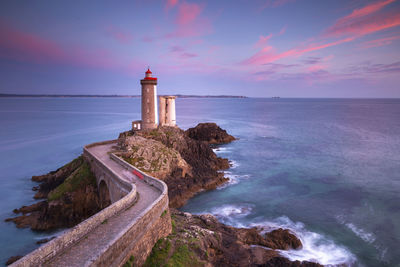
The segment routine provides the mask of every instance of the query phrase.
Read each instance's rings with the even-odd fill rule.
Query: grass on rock
[[[83,161],[83,164],[72,173],[69,177],[65,179],[65,181],[53,190],[48,194],[48,201],[51,201],[59,199],[67,192],[72,192],[85,185],[93,184],[96,188],[96,179],[94,175],[91,171],[88,163]]]

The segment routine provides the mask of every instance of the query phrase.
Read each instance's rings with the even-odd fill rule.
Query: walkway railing
[[[108,144],[116,142],[116,140],[108,141],[90,144],[84,147],[84,157],[108,169],[109,175],[113,176],[113,181],[118,183],[118,185],[125,188],[129,193],[111,205],[104,209],[52,240],[33,251],[14,263],[10,266],[43,266],[53,258],[59,255],[78,242],[106,220],[126,209],[134,204],[137,196],[136,184],[128,182],[118,173],[107,167],[97,156],[90,152],[90,147]],[[156,188],[160,191],[160,195],[155,201],[139,214],[136,218],[132,218],[132,222],[119,232],[119,234],[105,246],[101,253],[94,255],[86,265],[90,265],[98,263],[113,262],[122,262],[122,259],[127,258],[125,254],[129,252],[134,244],[133,240],[139,240],[144,233],[139,232],[148,224],[151,224],[154,218],[158,218],[163,211],[168,208],[168,204],[167,187],[165,183],[140,171],[116,155],[111,153],[110,156],[113,160],[125,168],[131,171],[135,170],[143,175],[145,182]],[[122,255],[114,255],[117,251],[121,252],[121,246],[123,246],[125,253],[119,253]]]

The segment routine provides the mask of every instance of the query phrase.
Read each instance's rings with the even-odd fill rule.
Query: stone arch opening
[[[107,185],[105,181],[103,180],[102,180],[99,185],[99,191],[100,205],[101,209],[103,209],[111,204],[110,193]]]

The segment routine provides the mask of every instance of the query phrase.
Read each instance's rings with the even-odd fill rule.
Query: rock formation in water
[[[171,209],[171,215],[173,227],[173,232],[167,237],[159,240],[154,247],[144,266],[292,266],[317,267],[322,265],[310,262],[291,261],[281,256],[274,249],[283,247],[287,248],[301,248],[301,241],[287,230],[278,229],[264,235],[260,234],[259,229],[253,228],[236,228],[225,225],[219,222],[216,218],[211,215],[194,215]],[[272,247],[268,246],[272,243]]]
[[[229,164],[228,160],[216,156],[210,147],[209,143],[215,144],[215,140],[235,140],[229,137],[226,132],[211,122],[210,124],[200,124],[194,128],[184,131],[176,127],[162,127],[152,130],[132,132],[132,131],[121,133],[119,139],[119,144],[124,159],[141,170],[162,180],[168,185],[169,199],[171,207],[180,207],[184,205],[186,201],[199,191],[213,189],[227,181],[223,174],[220,170],[229,168]],[[212,128],[213,134],[207,137],[204,133],[204,129]],[[196,136],[197,132],[201,136]]]
[[[170,207],[180,207],[191,197],[199,191],[213,189],[227,181],[220,170],[229,168],[228,160],[216,156],[209,145],[230,142],[236,139],[214,123],[202,123],[185,131],[175,127],[160,127],[154,130],[134,132],[128,131],[120,134],[118,142],[120,155],[127,161],[143,171],[164,181],[168,186]],[[173,233],[166,238],[159,240],[147,260],[145,266],[160,266],[164,265],[195,266],[199,265],[216,266],[321,266],[315,263],[291,261],[279,255],[275,249],[301,249],[301,241],[287,230],[278,229],[262,235],[260,229],[252,228],[248,229],[231,227],[218,222],[216,218],[210,215],[195,216],[172,209]],[[45,230],[64,227],[71,227],[101,210],[95,179],[88,165],[82,157],[78,158],[55,171],[39,176],[33,176],[32,180],[41,184],[33,189],[37,191],[34,198],[45,200],[13,211],[22,215],[8,220],[16,223],[17,227],[30,227],[34,230]],[[11,257],[9,263],[17,259]]]
[[[234,139],[236,138],[232,136],[227,133],[226,130],[221,129],[217,124],[213,123],[199,123],[196,127],[192,128],[189,128],[186,132],[187,135],[191,138],[197,140],[206,142],[209,144],[220,144],[229,143],[237,139]]]
[[[46,199],[29,206],[24,206],[19,209],[15,209],[14,213],[18,214],[22,213],[22,215],[17,217],[6,219],[6,221],[12,221],[16,224],[18,228],[29,227],[33,230],[46,230],[73,226],[100,211],[99,200],[95,178],[89,167],[88,163],[85,162],[82,157],[78,158],[55,171],[39,176],[33,176],[32,180],[40,183],[39,187],[33,187],[36,192],[34,199]]]

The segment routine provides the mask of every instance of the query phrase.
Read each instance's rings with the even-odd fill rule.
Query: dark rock
[[[6,219],[7,222],[11,221],[15,223],[18,228],[30,227],[31,229],[40,231],[60,228],[63,227],[72,227],[101,210],[99,197],[96,185],[85,180],[77,189],[71,192],[65,192],[61,194],[59,198],[50,201],[46,200],[28,206],[24,206],[19,209],[14,210],[15,213],[22,213],[21,216]],[[35,180],[41,181],[39,193],[43,194],[43,197],[47,198],[49,193],[68,178],[75,171],[79,171],[83,168],[89,168],[87,164],[81,156],[58,170],[34,179]],[[93,175],[89,170],[87,175]],[[83,176],[82,179],[90,179]]]
[[[199,123],[196,127],[192,128],[189,128],[185,133],[191,138],[197,140],[206,142],[209,144],[218,144],[229,143],[232,141],[236,140],[235,138],[227,133],[226,130],[221,129],[217,124],[213,123]]]
[[[52,238],[47,238],[41,239],[36,242],[36,244],[43,244],[48,242],[56,238],[57,237],[50,237]]]
[[[290,231],[286,229],[279,228],[279,229],[271,231],[265,235],[266,242],[265,245],[270,248],[275,249],[280,249],[284,250],[293,249],[298,249],[302,248],[302,244],[301,242],[294,234],[290,233]]]
[[[41,209],[42,209],[47,201],[40,201],[42,202],[38,202],[29,206],[23,206],[19,209],[14,209],[14,213],[21,213],[25,214],[40,210]]]
[[[71,175],[77,168],[83,164],[83,158],[84,157],[80,156],[64,166],[60,168],[55,171],[49,172],[48,174],[37,176],[32,176],[32,181],[39,182],[41,183],[38,188],[37,192],[34,197],[36,199],[46,198],[48,193],[59,185],[63,183],[65,179]]]
[[[171,213],[174,223],[174,229],[172,234],[159,243],[168,243],[170,248],[169,252],[162,261],[157,263],[161,266],[165,265],[170,259],[168,255],[172,255],[183,245],[187,247],[190,256],[194,266],[279,266],[288,266],[293,267],[297,266],[308,267],[320,267],[321,265],[310,262],[291,261],[285,258],[281,257],[277,251],[260,246],[262,244],[266,242],[264,238],[259,232],[257,228],[237,228],[225,225],[221,223],[213,216],[208,214],[200,215],[190,215],[171,208]],[[157,247],[153,250],[160,251]]]
[[[10,265],[15,262],[21,258],[23,257],[19,255],[17,256],[13,256],[8,259],[6,263],[6,265]]]
[[[180,207],[184,205],[188,199],[192,197],[198,192],[202,190],[211,190],[224,183],[229,180],[218,170],[229,169],[229,164],[228,160],[216,156],[207,142],[205,142],[190,138],[185,132],[177,127],[159,127],[158,129],[135,132],[135,134],[143,137],[152,139],[160,142],[169,148],[175,149],[190,166],[192,170],[190,174],[183,172],[181,168],[176,168],[169,174],[162,178],[168,186],[168,191],[170,207]],[[119,139],[120,149],[122,150],[126,149],[125,138]]]
[[[274,257],[268,260],[266,263],[257,266],[264,267],[321,267],[324,266],[317,263],[305,261],[299,262],[301,261],[291,261],[288,259],[280,256],[278,257]]]

